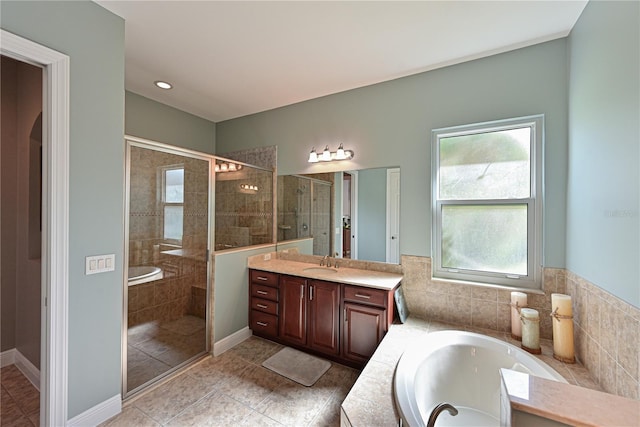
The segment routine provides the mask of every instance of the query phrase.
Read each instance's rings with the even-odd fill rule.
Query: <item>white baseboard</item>
[[[81,427],[96,426],[119,414],[122,410],[122,399],[120,393],[107,400],[68,420],[67,427]]]
[[[4,367],[9,366],[15,363],[15,353],[18,351],[14,348],[5,351],[0,353],[0,368]]]
[[[252,336],[252,330],[246,327],[214,343],[213,354],[215,357],[223,353],[244,341]]]
[[[15,366],[19,369],[38,391],[40,390],[40,370],[31,363],[21,352],[16,349],[15,356]]]
[[[0,367],[5,367],[14,364],[38,391],[40,388],[40,370],[31,363],[20,351],[15,348],[0,353]]]

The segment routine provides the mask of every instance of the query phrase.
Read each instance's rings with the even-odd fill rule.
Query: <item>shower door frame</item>
[[[211,299],[213,294],[212,283],[213,278],[212,269],[212,248],[214,244],[215,214],[215,175],[212,171],[216,160],[220,158],[211,154],[204,153],[133,136],[125,135],[125,175],[124,226],[125,234],[124,238],[123,287],[123,315],[121,336],[122,340],[122,392],[123,400],[127,400],[146,390],[151,386],[166,378],[170,377],[181,371],[199,359],[211,353],[213,338],[213,326],[211,322],[213,305]],[[128,327],[128,287],[129,243],[130,187],[131,157],[131,147],[136,147],[201,160],[208,162],[208,229],[206,257],[207,265],[207,279],[205,331],[206,338],[205,351],[197,354],[177,366],[170,369],[133,390],[127,390],[127,375],[128,367],[127,363]]]

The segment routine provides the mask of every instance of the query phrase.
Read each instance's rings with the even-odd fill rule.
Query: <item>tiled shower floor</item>
[[[137,325],[128,329],[127,364],[127,386],[130,391],[198,354],[205,350],[206,340],[205,320],[194,316],[185,316],[174,321],[168,322],[160,322],[156,321]]]
[[[208,357],[180,375],[125,404],[121,414],[106,422],[103,426],[227,426],[234,425],[257,426],[339,426],[340,405],[359,375],[359,371],[336,363],[311,387],[305,387],[264,368],[261,363],[284,347],[278,344],[254,336],[218,357]]]
[[[0,402],[0,425],[5,426],[39,426],[39,417],[40,395],[38,391],[20,371],[15,365],[9,365],[0,370],[1,399]]]

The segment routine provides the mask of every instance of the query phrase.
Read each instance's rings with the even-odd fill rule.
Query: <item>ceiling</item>
[[[130,1],[95,0],[100,5],[125,19],[126,36],[126,89],[133,92],[198,116],[217,122],[422,72],[554,39],[567,36],[586,4],[587,0],[557,1],[353,1],[349,2],[337,1]],[[175,86],[170,90],[160,90],[153,83],[157,80],[166,80]]]

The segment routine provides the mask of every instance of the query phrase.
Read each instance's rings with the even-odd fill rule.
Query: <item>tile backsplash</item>
[[[540,338],[552,339],[551,293],[561,293],[571,295],[573,301],[575,350],[577,359],[588,369],[604,390],[610,393],[634,399],[640,398],[639,372],[640,368],[640,309],[628,304],[576,275],[563,269],[544,268],[543,292],[527,292],[528,306],[540,312]],[[417,317],[506,332],[511,331],[510,304],[511,289],[488,287],[435,280],[431,278],[431,258],[403,255],[401,261],[403,278],[402,283],[403,292],[410,313]]]

